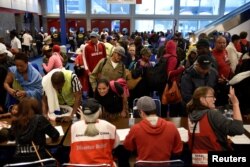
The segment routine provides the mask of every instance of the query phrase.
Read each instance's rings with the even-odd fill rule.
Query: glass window
[[[200,29],[213,22],[212,20],[202,20],[198,21],[198,29]]]
[[[250,1],[250,0],[236,0],[238,1],[232,0],[226,0],[225,4],[225,8],[224,15],[227,14],[237,8],[241,6]]]
[[[173,21],[159,20],[155,20],[154,25],[154,30],[157,32],[161,31],[166,32],[168,31],[166,30],[172,30],[173,26]]]
[[[173,15],[174,13],[174,0],[167,0],[169,1],[163,0],[156,0],[155,3],[155,14],[162,14]],[[144,0],[143,2],[145,2]]]
[[[135,30],[139,31],[137,32],[142,32],[146,31],[146,32],[150,31],[154,29],[154,21],[152,20],[135,20]]]
[[[91,14],[110,14],[110,4],[108,4],[106,0],[92,0],[91,3]]]
[[[66,0],[65,3],[65,11],[66,13],[77,14],[86,14],[86,0]],[[47,0],[47,13],[59,13],[60,10],[59,5],[59,0]]]
[[[143,14],[147,15],[150,14],[154,14],[154,0],[148,0],[146,1],[144,0],[142,4],[136,4],[135,13],[136,14]]]
[[[192,21],[184,20],[186,21],[180,20],[179,23],[179,27],[178,29],[180,33],[181,31],[183,36],[185,36],[183,37],[188,36],[189,31],[190,32],[193,32],[197,30],[197,21]]]
[[[111,14],[129,14],[129,4],[111,4]]]
[[[219,7],[219,0],[180,0],[180,15],[218,15]]]

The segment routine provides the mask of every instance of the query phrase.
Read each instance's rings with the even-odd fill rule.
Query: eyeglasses
[[[210,96],[203,96],[206,98],[211,98],[215,99],[216,97],[212,95]]]

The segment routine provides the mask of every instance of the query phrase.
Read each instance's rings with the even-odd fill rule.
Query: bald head
[[[56,90],[61,90],[64,84],[65,80],[63,72],[59,71],[55,72],[54,72],[51,77],[51,81],[53,86]]]

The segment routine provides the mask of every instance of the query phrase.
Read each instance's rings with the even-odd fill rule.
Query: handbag
[[[143,78],[140,76],[135,79],[132,77],[132,75],[131,71],[126,69],[126,77],[127,85],[129,89],[130,90],[134,89],[141,80]]]
[[[180,91],[178,86],[176,82],[177,81],[172,81],[174,82],[170,85],[168,82],[166,85],[164,91],[162,95],[162,104],[166,105],[169,104],[175,104],[182,101],[182,99]]]

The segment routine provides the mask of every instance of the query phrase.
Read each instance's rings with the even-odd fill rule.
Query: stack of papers
[[[231,137],[230,138],[231,141],[235,144],[250,144],[250,139],[244,134],[240,135],[238,135]]]
[[[179,133],[182,141],[184,142],[188,142],[188,130],[182,127],[178,128]]]
[[[243,125],[244,129],[249,133],[250,133],[250,125]]]
[[[61,135],[59,136],[64,136],[64,132],[62,126],[55,126],[55,127],[59,133]],[[47,136],[46,134],[46,138],[49,138],[48,134]]]

